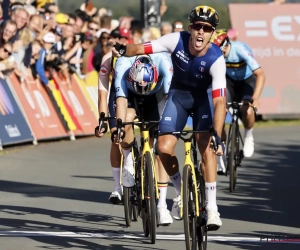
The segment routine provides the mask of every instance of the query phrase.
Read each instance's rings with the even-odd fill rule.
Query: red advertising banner
[[[66,137],[68,136],[44,88],[42,85],[34,80],[20,83],[15,74],[11,74],[11,75],[8,79],[9,84],[12,86],[20,102],[22,109],[33,132],[34,136],[37,140]]]
[[[58,85],[64,99],[65,98],[72,110],[72,115],[74,115],[80,126],[81,131],[77,130],[73,131],[75,135],[79,135],[83,133],[85,135],[90,135],[94,134],[94,129],[97,124],[97,120],[87,100],[75,79],[71,76],[71,83],[69,86],[62,76],[59,75],[55,72],[52,73],[54,82]]]
[[[262,67],[266,75],[266,83],[260,102],[259,113],[266,117],[295,115],[299,117],[300,113],[300,65],[299,61],[300,57],[300,4],[284,4],[280,5],[262,4],[229,4],[229,8],[232,27],[238,31],[238,40],[245,42],[250,46],[253,51],[255,57]]]

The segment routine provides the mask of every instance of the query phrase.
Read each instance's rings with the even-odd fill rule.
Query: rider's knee
[[[172,153],[174,150],[176,144],[176,140],[174,143],[173,137],[172,139],[170,136],[162,136],[158,138],[157,143],[157,148],[159,152],[159,154],[172,154]],[[174,138],[177,140],[175,136]]]

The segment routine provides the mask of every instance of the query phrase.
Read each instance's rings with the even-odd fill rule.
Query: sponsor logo
[[[293,26],[296,24],[300,25],[300,15],[280,15],[272,18],[269,24],[266,20],[244,20],[244,26],[246,29],[246,37],[268,37],[271,33],[276,40],[283,41],[300,41],[300,35],[299,30],[293,29]]]
[[[206,62],[205,61],[201,61],[201,65],[204,66],[206,65]]]
[[[185,62],[186,63],[188,63],[189,59],[188,55],[184,52],[186,51],[180,50],[182,51],[177,51],[176,56],[177,57],[181,60]]]
[[[21,134],[16,124],[12,125],[5,125],[5,129],[9,137],[12,138],[21,136]]]
[[[171,117],[165,117],[165,121],[171,121]]]
[[[204,115],[203,114],[202,119],[207,119],[208,117],[208,115]]]
[[[204,67],[201,67],[199,68],[200,72],[204,72]]]

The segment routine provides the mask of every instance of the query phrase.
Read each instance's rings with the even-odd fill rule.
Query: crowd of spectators
[[[138,43],[158,38],[162,35],[175,31],[179,31],[184,29],[182,22],[178,21],[172,24],[168,22],[163,22],[160,28],[152,27],[145,29],[138,20],[135,20],[131,17],[113,18],[113,14],[109,9],[101,8],[99,10],[93,6],[89,6],[84,3],[74,12],[66,13],[61,13],[59,9],[55,4],[53,0],[40,0],[36,1],[30,0],[10,0],[8,11],[6,16],[0,9],[0,18],[2,14],[0,29],[0,78],[14,71],[21,81],[33,81],[38,78],[44,84],[49,86],[49,71],[51,76],[51,69],[62,72],[65,77],[67,83],[69,83],[69,72],[76,72],[82,79],[87,74],[94,70],[99,71],[102,57],[111,49],[108,42],[110,38],[116,38],[122,43]],[[161,15],[167,10],[165,2],[161,9]]]

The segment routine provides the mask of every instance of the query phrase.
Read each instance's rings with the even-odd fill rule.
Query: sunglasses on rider
[[[204,24],[200,24],[194,23],[189,26],[194,30],[200,31],[198,30],[203,29],[203,31],[209,33],[214,31],[215,29],[214,27]]]

